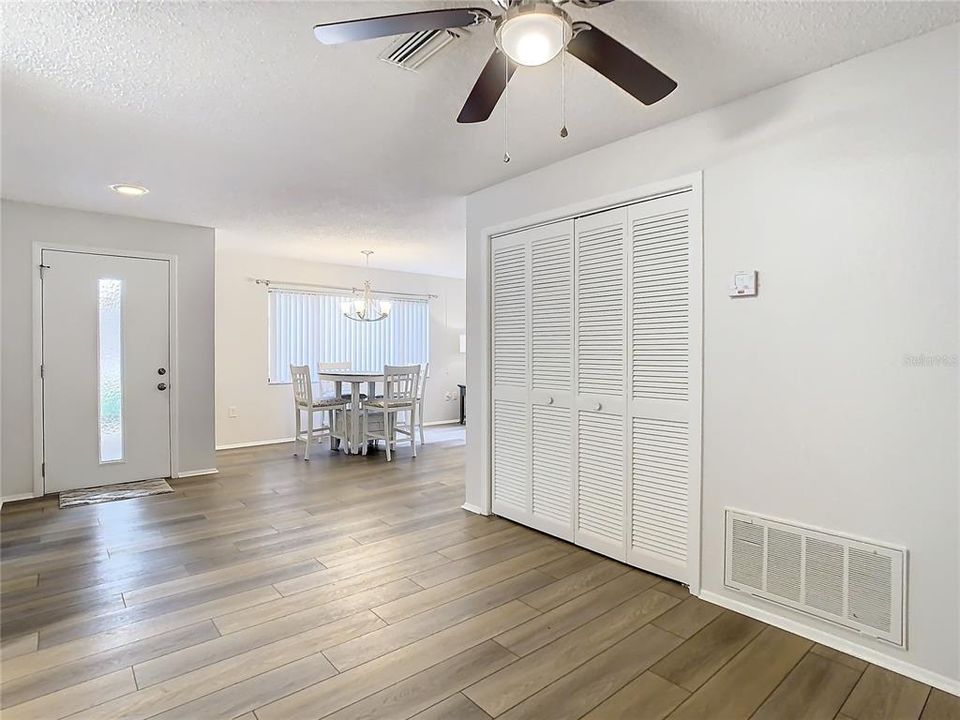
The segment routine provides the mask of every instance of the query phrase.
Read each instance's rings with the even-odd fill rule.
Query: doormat
[[[165,479],[149,480],[73,490],[61,491],[59,495],[59,505],[61,509],[70,507],[103,503],[174,492]]]

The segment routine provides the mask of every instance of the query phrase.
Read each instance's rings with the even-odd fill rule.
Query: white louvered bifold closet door
[[[530,472],[529,449],[530,427],[528,392],[529,362],[529,247],[523,238],[516,235],[497,238],[492,248],[492,358],[493,380],[492,417],[493,477],[492,496],[494,513],[523,522],[529,513],[530,495]]]
[[[493,246],[492,308],[494,385],[493,392],[493,505],[496,513],[570,540],[573,536],[572,406],[573,328],[573,220],[568,220],[495,238]]]
[[[700,223],[689,192],[635,204],[629,208],[630,300],[630,444],[630,534],[628,558],[631,563],[686,583],[691,578],[691,548],[699,539],[690,537],[691,502],[697,500],[700,474],[699,449],[700,423],[700,270],[699,243],[691,243],[691,223]]]
[[[618,208],[575,219],[575,272],[576,300],[574,310],[575,322],[576,438],[576,543],[622,560],[626,557],[625,423],[626,353],[626,262],[627,208]]]
[[[573,384],[574,221],[568,220],[527,231],[531,255],[531,388],[532,450],[532,503],[530,524],[538,529],[570,540],[574,539],[573,440],[572,434]]]
[[[688,583],[697,578],[699,527],[701,352],[701,223],[698,194],[682,189],[669,195],[495,237],[491,242],[492,412],[492,511],[616,559]]]

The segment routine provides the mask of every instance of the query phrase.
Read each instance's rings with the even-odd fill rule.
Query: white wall
[[[479,442],[484,413],[481,361],[487,351],[482,229],[588,199],[702,170],[704,194],[704,367],[702,588],[727,600],[744,601],[845,641],[887,664],[960,692],[960,620],[958,506],[958,25],[882,50],[700,114],[592,151],[474,194],[467,201],[468,384],[475,398],[468,411],[467,503],[480,503],[484,449]],[[909,649],[904,651],[723,589],[723,508],[730,506],[907,546],[910,553],[908,616]],[[733,270],[759,269],[760,297],[732,300],[726,294]],[[911,363],[910,356],[943,355],[938,366]]]
[[[32,281],[38,270],[33,265],[33,245],[35,241],[99,248],[172,254],[178,257],[178,377],[176,384],[180,402],[179,435],[180,473],[215,468],[213,402],[213,331],[214,229],[58,208],[3,200],[0,210],[2,269],[2,364],[0,411],[3,417],[1,495],[6,498],[33,492],[33,430]]]
[[[216,421],[218,446],[292,438],[294,433],[291,386],[268,384],[268,312],[266,288],[253,282],[258,277],[291,282],[327,284],[346,287],[361,286],[364,279],[370,278],[375,289],[440,295],[430,302],[430,376],[427,382],[424,418],[427,423],[459,418],[458,383],[464,382],[465,362],[459,351],[459,336],[465,329],[465,281],[461,279],[343,266],[304,262],[288,258],[252,254],[229,248],[218,242],[216,262],[216,342],[217,354]],[[228,408],[236,407],[237,418],[228,418]]]

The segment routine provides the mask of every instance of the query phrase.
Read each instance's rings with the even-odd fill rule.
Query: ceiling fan
[[[394,35],[477,25],[494,21],[496,47],[480,74],[457,119],[461,123],[484,122],[491,115],[517,65],[538,66],[550,61],[564,50],[588,65],[644,104],[650,105],[664,98],[678,86],[676,82],[618,41],[586,22],[574,22],[561,6],[569,0],[493,0],[505,11],[497,17],[484,8],[450,8],[320,24],[314,27],[315,36],[322,43],[331,45]],[[582,9],[595,7],[613,0],[570,0]]]

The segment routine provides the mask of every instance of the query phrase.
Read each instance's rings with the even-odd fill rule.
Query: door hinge
[[[44,276],[44,270],[50,268],[50,266],[41,263],[39,266],[40,274],[42,279]]]
[[[44,377],[44,366],[42,363],[40,366],[40,376],[42,380]]]
[[[44,477],[45,477],[45,462],[42,462],[41,465],[41,476]]]

